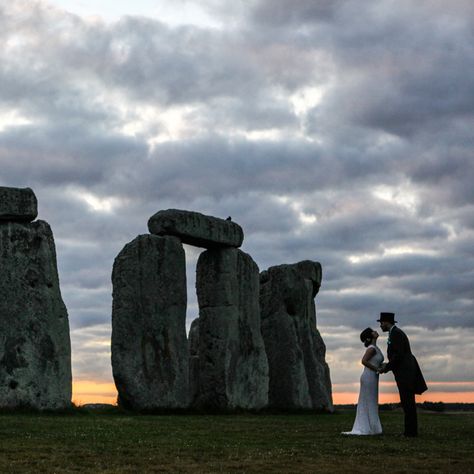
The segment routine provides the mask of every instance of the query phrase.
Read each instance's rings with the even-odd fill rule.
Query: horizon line
[[[91,403],[105,403],[115,405],[117,401],[117,391],[114,383],[106,381],[81,380],[73,382],[73,388],[72,401],[77,405],[81,405]],[[415,396],[417,403],[429,402],[436,403],[440,402],[445,403],[474,403],[474,391],[428,391],[423,394]],[[336,391],[332,393],[333,405],[338,405],[357,404],[358,395],[358,391]],[[400,402],[398,391],[387,392],[379,393],[379,405],[388,404]],[[461,382],[461,384],[474,385],[474,382]],[[431,384],[435,386],[442,383],[433,382]]]

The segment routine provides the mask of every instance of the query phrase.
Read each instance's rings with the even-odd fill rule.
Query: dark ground
[[[459,412],[455,415],[419,410],[420,436],[414,439],[401,436],[404,415],[398,410],[382,410],[380,414],[384,432],[381,436],[361,437],[345,436],[340,433],[351,429],[355,414],[354,410],[339,410],[334,414],[283,414],[195,415],[191,414],[171,415],[135,415],[124,413],[118,409],[105,407],[93,410],[76,410],[66,414],[0,413],[0,473],[83,472],[89,473],[196,472],[282,473],[313,472],[343,473],[352,472],[410,473],[447,472],[468,474],[474,471],[474,412]]]

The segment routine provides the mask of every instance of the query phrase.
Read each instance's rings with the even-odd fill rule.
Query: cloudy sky
[[[70,317],[76,402],[115,398],[110,367],[111,271],[114,258],[125,244],[146,230],[147,219],[159,209],[182,208],[222,217],[232,216],[245,230],[244,248],[263,270],[273,265],[310,259],[322,262],[324,282],[317,298],[318,324],[326,343],[336,401],[356,401],[363,349],[357,334],[375,322],[380,311],[395,311],[400,327],[406,330],[431,388],[424,399],[474,401],[474,376],[470,359],[474,354],[474,4],[469,0],[244,0],[228,2],[216,0],[11,0],[0,3],[0,185],[33,188],[39,200],[39,217],[49,222],[55,235],[62,292]],[[189,288],[188,323],[198,315],[193,284],[195,264],[200,249],[186,248]],[[382,402],[394,398],[393,376],[382,377]],[[385,351],[385,334],[378,342]]]

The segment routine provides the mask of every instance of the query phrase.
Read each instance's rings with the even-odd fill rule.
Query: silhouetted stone
[[[271,267],[260,274],[260,296],[262,327],[262,333],[268,358],[270,379],[269,384],[269,406],[284,409],[333,409],[329,371],[325,358],[325,345],[316,326],[316,314],[314,300],[321,283],[321,266],[318,262],[304,261],[296,264]]]
[[[208,249],[201,254],[198,261],[196,286],[200,311],[199,324],[199,393],[197,405],[205,408],[225,410],[238,408],[251,409],[260,409],[268,404],[268,365],[260,328],[260,323],[258,267],[249,255],[237,249]]]
[[[38,214],[37,209],[37,199],[31,188],[22,188],[0,187],[0,221],[21,222],[30,222],[36,219]]]
[[[199,393],[199,318],[195,318],[192,322],[190,329],[188,338],[189,356],[189,382],[190,404],[193,405],[197,402],[197,398]]]
[[[174,237],[161,237],[153,235],[140,235],[124,247],[115,260],[112,273],[113,291],[112,336],[112,366],[114,379],[119,395],[119,402],[122,406],[136,410],[145,410],[186,407],[188,403],[188,351],[185,326],[186,312],[186,283],[184,250],[180,241]]]
[[[40,220],[32,223],[0,222],[0,407],[7,408],[30,407],[36,409],[61,409],[70,406],[71,398],[71,357],[68,315],[60,293],[54,239],[50,227],[46,222]],[[16,209],[20,212],[22,206],[18,205]]]
[[[243,230],[239,225],[232,221],[204,215],[200,213],[182,210],[171,209],[159,211],[148,220],[148,228],[151,234],[160,235],[171,235],[179,237],[183,243],[200,247],[211,248],[218,246],[231,247],[240,247],[243,241]]]

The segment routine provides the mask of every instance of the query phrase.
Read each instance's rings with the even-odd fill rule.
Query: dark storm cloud
[[[81,92],[80,80],[90,81],[92,88],[99,75],[103,82],[136,100],[167,104],[184,104],[224,97],[244,97],[258,100],[260,92],[265,94],[266,88],[274,83],[278,84],[278,79],[269,73],[266,65],[260,62],[262,51],[238,36],[216,31],[210,32],[191,26],[172,29],[158,21],[144,18],[126,17],[113,24],[89,24],[71,16],[58,19],[52,16],[51,21],[57,20],[56,31],[50,29],[48,23],[38,22],[31,18],[25,27],[16,33],[22,40],[24,36],[30,40],[29,49],[39,80],[35,81],[33,92],[43,88],[48,97],[55,96],[54,79],[63,79],[65,87],[74,87]],[[7,70],[10,74],[25,72],[28,66],[22,64],[13,71]],[[7,50],[3,55],[10,64],[18,66]],[[42,48],[38,43],[48,39],[47,48]],[[14,97],[19,88],[21,84],[13,89]],[[300,55],[290,60],[298,61]],[[23,81],[28,84],[28,75]]]
[[[294,194],[311,192],[315,189],[326,190],[342,185],[354,186],[356,194],[357,187],[366,183],[380,184],[386,181],[391,183],[398,164],[392,159],[354,154],[353,150],[338,149],[332,144],[328,147],[311,142],[299,141],[289,137],[282,140],[247,140],[240,138],[230,138],[216,134],[193,139],[167,142],[156,145],[147,160],[136,160],[136,164],[122,181],[118,175],[114,184],[127,188],[138,190],[156,199],[171,195],[188,198],[206,195],[221,199],[231,193],[266,191],[276,195]],[[207,184],[214,177],[220,177],[213,180],[211,187]]]
[[[261,59],[272,54],[268,49],[262,50],[237,35],[232,36],[223,32],[210,32],[193,27],[170,28],[155,20],[129,17],[108,25],[85,22],[76,17],[41,8],[36,2],[32,11],[26,8],[22,15],[6,15],[2,18],[4,30],[10,32],[6,47],[0,54],[4,66],[0,73],[0,104],[20,110],[37,124],[48,122],[67,124],[76,128],[88,128],[103,131],[120,123],[120,111],[116,109],[115,97],[104,97],[104,93],[134,100],[137,104],[170,106],[201,103],[204,107],[201,113],[203,122],[210,124],[219,119],[219,114],[234,126],[240,119],[246,128],[272,128],[296,121],[284,102],[269,95],[268,87],[279,86],[281,73],[288,74],[280,61],[268,70],[269,58],[264,63]],[[296,74],[309,64],[298,55],[289,54],[288,60],[295,62],[291,70]],[[208,106],[217,114],[214,118]],[[20,25],[16,30],[12,25]]]
[[[2,179],[14,181],[17,176],[22,176],[24,180],[28,180],[45,185],[64,185],[74,183],[91,186],[107,181],[109,175],[113,175],[115,169],[119,170],[129,166],[128,162],[140,159],[147,154],[147,147],[133,139],[105,132],[101,133],[97,130],[90,130],[88,126],[84,127],[70,126],[60,122],[49,126],[25,125],[5,130],[0,136],[0,159],[2,163]]]
[[[204,194],[222,197],[229,194],[264,189],[271,192],[284,193],[294,189],[295,184],[306,189],[313,186],[317,177],[318,163],[321,159],[318,148],[313,146],[290,141],[286,143],[265,141],[254,143],[243,140],[230,140],[217,136],[209,139],[167,143],[157,146],[146,165],[151,173],[148,178],[152,187],[157,181],[163,185],[155,191],[164,194],[174,193],[189,197]],[[211,188],[206,185],[213,177],[218,177]],[[188,169],[193,169],[193,174],[188,173]]]
[[[300,0],[294,1],[282,0],[266,1],[258,0],[254,2],[254,9],[252,14],[256,22],[264,25],[283,26],[287,27],[289,26],[299,28],[306,25],[333,20],[339,8],[343,2],[340,0],[321,0],[317,1],[307,0]]]
[[[217,99],[210,101],[207,107],[201,109],[193,115],[196,115],[196,123],[206,129],[212,129],[217,126],[224,129],[227,127],[230,132],[235,129],[237,123],[246,131],[257,131],[269,129],[286,128],[290,128],[296,131],[299,124],[294,112],[288,109],[288,103],[273,97],[262,98],[254,104],[250,102],[245,103],[238,99]]]

